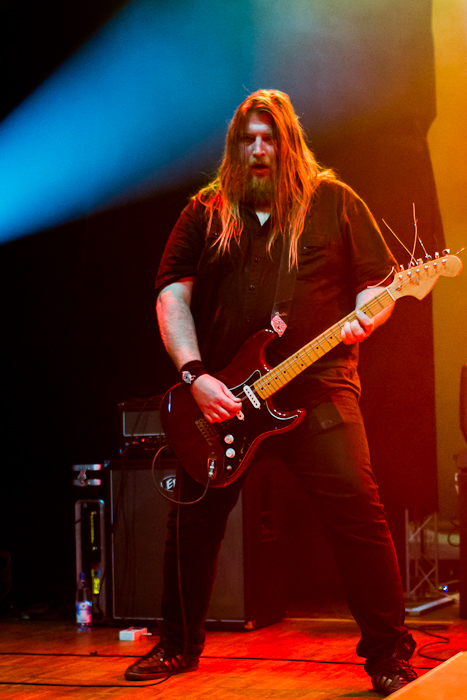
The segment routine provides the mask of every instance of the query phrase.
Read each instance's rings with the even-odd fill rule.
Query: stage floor
[[[173,700],[222,700],[279,698],[283,700],[314,698],[321,700],[382,697],[371,690],[371,684],[363,669],[363,662],[354,652],[359,637],[357,625],[347,615],[344,607],[335,606],[321,616],[291,617],[265,628],[246,632],[210,631],[198,671],[175,676],[162,683],[129,683],[124,680],[125,667],[152,647],[158,637],[147,637],[135,642],[119,641],[117,627],[97,627],[89,634],[77,634],[71,622],[0,620],[0,697],[13,700],[70,698],[93,700],[112,698],[153,698],[159,696]],[[416,652],[412,660],[420,676],[467,648],[467,621],[459,620],[458,605],[453,605],[419,617],[409,617],[407,622],[417,642],[417,650],[433,658],[425,658]],[[430,636],[430,632],[444,637],[449,642]]]

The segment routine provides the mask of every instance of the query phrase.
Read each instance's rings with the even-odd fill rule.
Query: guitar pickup
[[[251,403],[254,407],[254,408],[259,409],[261,408],[261,404],[260,402],[251,388],[251,387],[246,384],[243,386],[243,390],[245,394]]]

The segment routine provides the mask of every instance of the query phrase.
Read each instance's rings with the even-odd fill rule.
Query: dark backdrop
[[[154,314],[153,281],[164,243],[181,208],[201,182],[196,172],[191,183],[182,188],[158,194],[2,246],[3,414],[4,443],[0,547],[11,551],[13,584],[8,600],[20,608],[40,602],[59,605],[70,600],[74,586],[74,556],[72,464],[116,458],[119,450],[118,402],[161,393],[177,378],[159,340]],[[326,100],[319,68],[325,58],[340,76],[345,53],[341,36],[325,37],[294,58],[302,74],[305,63],[308,82],[296,85],[293,63],[276,61],[278,45],[263,34],[264,66],[252,88],[275,86],[297,96],[303,121],[320,161],[337,169],[342,176],[367,201],[380,224],[383,217],[411,249],[413,237],[412,204],[416,204],[420,235],[429,252],[443,248],[443,236],[426,138],[435,110],[434,75],[430,1],[411,2],[382,3],[377,13],[363,15],[343,2],[322,3],[332,20],[339,11],[361,29],[363,65],[373,71],[375,99],[366,94],[367,109],[354,109],[350,100],[345,125],[335,118],[339,110],[333,102],[328,129],[325,124]],[[437,509],[433,352],[431,300],[402,300],[389,323],[363,345],[361,369],[364,391],[362,400],[374,463],[403,564],[403,510],[409,506],[413,515]],[[73,2],[8,2],[2,4],[5,60],[11,67],[11,83],[3,95],[3,115],[17,104],[122,3]],[[301,500],[291,491],[290,588],[303,597],[314,596],[313,588],[334,578],[332,567],[320,566],[322,542],[305,531],[310,526],[305,512],[296,510]],[[383,227],[388,242],[401,263],[407,264],[408,256]],[[310,565],[302,554],[310,545],[315,553]],[[320,97],[319,109],[313,101],[313,94]]]

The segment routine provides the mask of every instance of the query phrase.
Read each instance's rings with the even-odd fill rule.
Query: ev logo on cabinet
[[[172,493],[175,491],[176,483],[176,478],[175,474],[171,474],[171,475],[166,476],[160,481],[160,485],[163,490],[168,493]]]

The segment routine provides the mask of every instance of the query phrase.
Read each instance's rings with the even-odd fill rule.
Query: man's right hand
[[[191,391],[194,398],[208,422],[212,423],[219,422],[232,418],[241,410],[242,404],[240,400],[235,397],[226,385],[211,375],[204,374],[197,378],[191,387]]]

